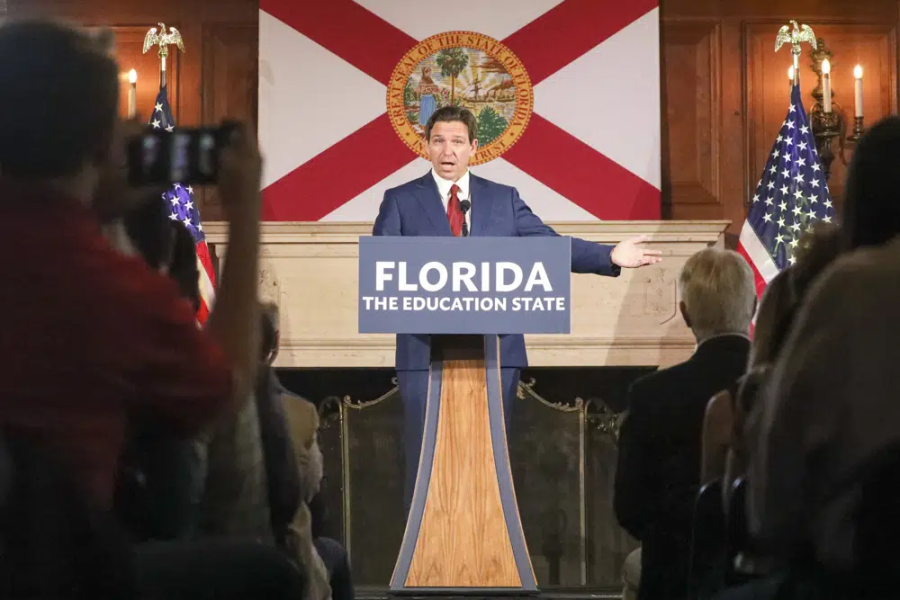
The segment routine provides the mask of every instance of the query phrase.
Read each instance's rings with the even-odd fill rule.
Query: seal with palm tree
[[[510,50],[493,38],[472,32],[446,32],[424,40],[406,54],[394,70],[387,96],[388,112],[395,130],[409,147],[422,156],[427,156],[424,146],[424,129],[429,117],[440,107],[448,105],[462,106],[472,111],[477,117],[479,149],[471,164],[478,164],[499,156],[519,138],[527,125],[533,106],[533,95],[530,79],[521,62]]]

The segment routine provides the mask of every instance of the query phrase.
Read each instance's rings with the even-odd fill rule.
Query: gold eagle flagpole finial
[[[794,82],[796,83],[799,77],[799,57],[801,53],[801,43],[806,42],[810,43],[814,49],[817,49],[817,41],[814,33],[811,27],[807,25],[799,25],[795,20],[791,20],[789,25],[785,25],[781,27],[776,38],[775,49],[776,53],[784,43],[790,43],[792,47],[794,74]]]
[[[174,27],[169,27],[167,32],[166,27],[164,23],[158,23],[159,29],[155,27],[151,28],[146,34],[143,47],[143,53],[147,53],[154,45],[159,45],[158,55],[161,60],[161,71],[164,77],[166,69],[166,60],[169,54],[169,45],[175,45],[180,51],[185,52],[183,39],[179,31]]]

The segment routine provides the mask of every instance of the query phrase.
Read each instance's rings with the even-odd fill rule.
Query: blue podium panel
[[[532,238],[490,237],[459,238],[447,237],[361,237],[359,243],[359,333],[452,334],[569,333],[571,328],[570,297],[571,242],[565,237],[536,237]]]

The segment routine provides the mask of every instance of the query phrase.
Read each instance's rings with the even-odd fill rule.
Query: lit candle
[[[832,99],[830,79],[830,75],[831,67],[828,59],[824,59],[822,62],[821,68],[823,76],[823,97],[824,113],[832,113]]]
[[[135,69],[131,69],[129,73],[129,81],[130,85],[128,95],[128,117],[133,118],[136,114],[136,88],[137,74]]]
[[[863,96],[862,85],[863,69],[859,64],[854,68],[855,86],[855,117],[863,117]]]
[[[794,68],[792,65],[788,70],[788,76],[791,87],[793,87],[794,83]]]

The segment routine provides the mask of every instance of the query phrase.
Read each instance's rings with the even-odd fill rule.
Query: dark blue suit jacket
[[[422,177],[386,191],[373,230],[373,236],[452,236],[452,231],[435,181],[430,171]],[[541,221],[518,195],[517,189],[478,177],[470,173],[470,196],[472,203],[471,236],[502,237],[558,236],[556,232]],[[610,262],[611,246],[603,245],[572,237],[572,271],[578,273],[593,273],[616,277],[621,269]],[[430,335],[397,335],[396,370],[417,370],[428,369],[430,364]],[[528,365],[523,335],[500,335],[501,367],[523,368]]]

